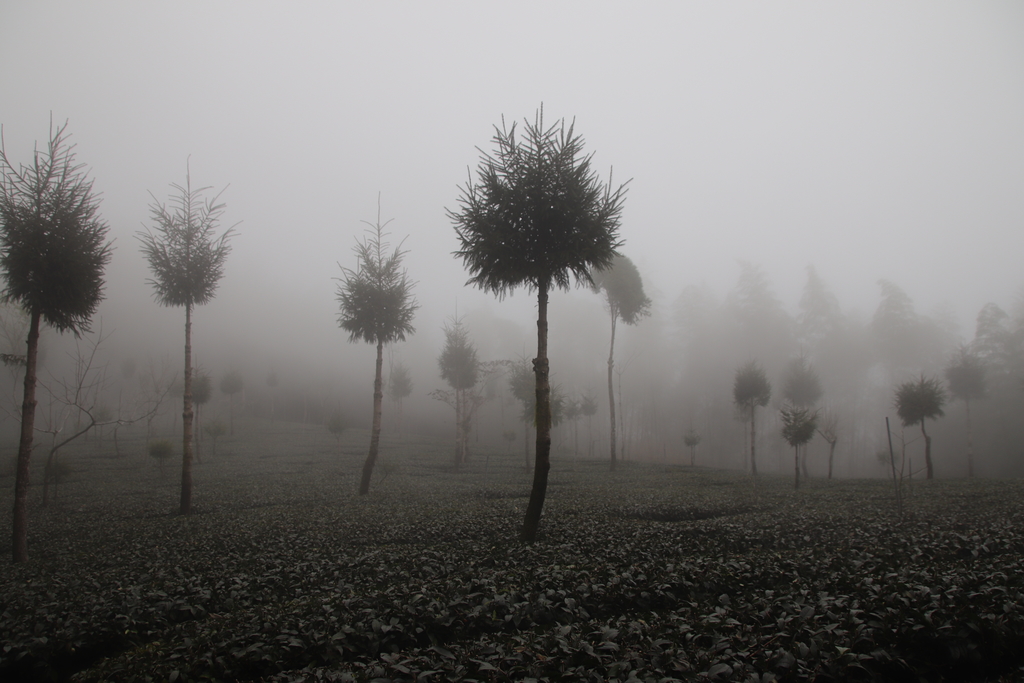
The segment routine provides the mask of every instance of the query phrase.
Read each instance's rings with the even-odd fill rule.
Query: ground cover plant
[[[640,680],[644,681],[1015,680],[1024,674],[1024,511],[1021,481],[913,481],[904,519],[896,519],[889,482],[812,480],[795,492],[788,477],[708,471],[670,463],[623,463],[615,474],[601,461],[574,461],[570,452],[555,456],[540,536],[528,547],[515,540],[531,486],[519,456],[475,446],[474,460],[453,471],[450,439],[384,434],[380,450],[388,466],[369,497],[356,495],[367,431],[350,428],[339,445],[325,428],[277,422],[223,437],[216,453],[196,465],[192,516],[177,516],[177,484],[147,455],[144,434],[123,440],[121,458],[94,440],[65,455],[71,469],[57,503],[33,509],[30,562],[0,565],[0,679],[102,681]],[[8,526],[14,476],[7,472],[0,480]]]

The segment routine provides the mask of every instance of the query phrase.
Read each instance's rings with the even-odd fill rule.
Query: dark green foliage
[[[103,296],[104,270],[110,258],[111,246],[106,240],[108,228],[98,215],[98,202],[83,166],[75,163],[73,147],[66,144],[64,137],[67,124],[54,131],[52,125],[46,152],[35,151],[32,165],[14,167],[0,138],[0,268],[5,283],[0,300],[6,304],[15,304],[27,313],[28,322],[24,361],[19,355],[5,354],[4,364],[23,365],[25,370],[12,525],[12,556],[15,563],[27,562],[28,494],[35,422],[38,351],[41,323],[47,323],[61,332],[70,331],[77,336],[88,329],[89,322]]]
[[[921,375],[918,380],[901,383],[897,388],[895,394],[895,405],[899,416],[904,426],[911,426],[922,423],[927,419],[933,419],[944,416],[943,407],[946,401],[946,394],[938,379]]]
[[[39,314],[43,321],[61,332],[70,331],[77,336],[89,329],[89,322],[103,296],[104,270],[111,257],[111,244],[107,240],[108,227],[99,216],[99,200],[83,165],[75,162],[74,146],[66,143],[66,123],[53,131],[52,126],[47,149],[43,152],[36,151],[32,164],[15,166],[0,145],[0,264],[4,279],[3,300],[21,305],[27,312]]]
[[[619,245],[618,228],[625,197],[625,184],[613,190],[601,182],[591,166],[591,155],[583,156],[584,140],[562,119],[546,129],[541,109],[532,124],[525,121],[523,136],[517,138],[516,125],[495,127],[494,154],[483,154],[477,170],[477,183],[470,179],[462,189],[458,211],[449,210],[461,247],[456,253],[471,275],[470,282],[501,297],[522,286],[530,290],[570,287],[571,278],[590,285],[592,270],[610,267]]]
[[[637,268],[627,256],[616,255],[609,268],[596,270],[592,272],[595,291],[603,291],[613,319],[617,319],[629,325],[634,325],[649,314],[651,301],[644,292],[642,279]]]
[[[418,306],[412,294],[413,284],[402,264],[405,253],[400,246],[389,252],[390,246],[385,240],[386,234],[378,220],[368,235],[354,247],[357,263],[355,270],[340,266],[343,273],[335,292],[340,308],[338,319],[339,326],[348,333],[350,342],[362,341],[373,344],[389,344],[404,340],[415,331],[412,322]]]
[[[418,305],[412,294],[413,283],[402,265],[404,254],[400,245],[389,253],[389,246],[385,239],[384,225],[380,220],[380,202],[378,196],[378,217],[375,225],[364,221],[371,228],[368,235],[354,247],[357,260],[356,270],[341,267],[342,273],[336,292],[340,310],[338,320],[340,327],[349,333],[349,342],[362,341],[376,345],[372,422],[370,444],[359,488],[360,495],[367,495],[378,453],[381,428],[383,393],[383,346],[405,340],[406,336],[415,332],[412,323]]]
[[[534,361],[537,429],[534,482],[520,537],[528,543],[535,541],[546,492],[551,450],[552,402],[548,352],[548,297],[552,288],[568,289],[571,282],[592,284],[591,271],[610,266],[620,244],[618,233],[626,186],[613,190],[601,182],[591,167],[591,156],[583,156],[583,140],[563,120],[545,129],[542,108],[532,124],[526,121],[524,137],[516,138],[516,126],[495,128],[495,153],[482,155],[476,184],[471,177],[462,190],[459,211],[448,210],[461,246],[455,255],[462,259],[471,276],[469,282],[501,297],[521,286],[538,294],[538,347]]]
[[[898,386],[895,393],[895,407],[904,426],[920,424],[922,435],[925,440],[925,459],[928,479],[933,479],[934,471],[931,455],[931,437],[926,433],[925,424],[926,420],[944,416],[943,407],[946,401],[946,395],[939,380],[921,375],[917,381],[907,381]]]
[[[818,412],[805,407],[786,406],[781,410],[781,418],[783,423],[782,436],[794,449],[795,457],[794,465],[795,473],[795,487],[799,487],[800,476],[799,461],[799,450],[813,438],[818,425]]]
[[[185,186],[171,184],[176,193],[169,207],[154,198],[150,208],[153,227],[137,234],[144,255],[154,277],[147,281],[154,287],[154,295],[159,305],[185,308],[185,339],[182,396],[182,423],[183,437],[181,486],[179,512],[184,516],[191,512],[194,407],[193,403],[192,332],[193,307],[211,302],[224,271],[224,265],[231,249],[228,242],[234,231],[229,228],[217,238],[216,233],[226,205],[218,202],[219,194],[210,199],[203,199],[208,187],[192,189],[190,171],[187,163]]]
[[[154,195],[150,209],[153,228],[137,234],[142,246],[142,251],[154,276],[148,281],[154,289],[154,296],[160,305],[171,307],[192,307],[206,304],[214,298],[230,249],[229,240],[234,233],[233,229],[226,230],[218,237],[216,232],[225,209],[225,204],[219,203],[220,193],[209,199],[203,197],[210,187],[192,188],[188,171],[185,186],[172,184],[175,194],[169,206],[158,201]]]
[[[445,345],[438,359],[438,364],[441,377],[446,383],[456,391],[470,389],[476,385],[480,368],[480,364],[475,346],[469,339],[468,332],[458,318],[444,326],[445,340]]]

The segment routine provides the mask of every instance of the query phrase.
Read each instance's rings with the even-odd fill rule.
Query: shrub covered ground
[[[368,498],[354,495],[367,433],[352,429],[338,445],[323,428],[315,432],[279,424],[243,437],[224,438],[196,469],[195,515],[176,517],[177,481],[146,456],[143,440],[122,447],[121,458],[95,439],[64,455],[70,471],[55,503],[41,509],[39,486],[32,490],[29,565],[0,562],[0,679],[100,681],[425,681],[442,680],[991,681],[1024,679],[1024,485],[1017,481],[914,481],[905,519],[896,519],[890,485],[880,481],[813,481],[797,492],[788,477],[699,470],[665,464],[628,463],[614,474],[602,463],[555,459],[539,542],[528,548],[515,541],[530,487],[520,455],[480,452],[462,472],[449,469],[449,443],[389,435],[382,446],[385,458]],[[2,477],[3,528],[9,529],[14,477]]]

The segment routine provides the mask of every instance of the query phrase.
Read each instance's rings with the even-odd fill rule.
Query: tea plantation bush
[[[511,465],[446,472],[447,445],[403,443],[402,468],[365,499],[354,495],[361,452],[355,447],[339,465],[336,444],[325,441],[289,456],[238,452],[239,463],[205,463],[197,479],[196,513],[188,519],[170,515],[176,488],[144,473],[143,464],[107,464],[110,473],[76,479],[59,507],[32,510],[30,564],[0,568],[0,679],[100,681],[320,681],[703,680],[728,681],[1015,680],[1024,675],[1024,486],[1019,482],[936,481],[914,486],[907,519],[898,520],[885,482],[815,482],[795,493],[787,476],[759,478],[660,465],[633,465],[609,474],[604,463],[555,464],[539,543],[527,547],[514,542],[525,505],[530,476]]]

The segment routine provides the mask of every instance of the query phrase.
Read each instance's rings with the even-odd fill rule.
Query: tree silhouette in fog
[[[175,193],[168,207],[154,198],[150,208],[152,227],[137,234],[154,277],[148,281],[153,287],[157,302],[166,307],[185,307],[185,349],[183,403],[183,438],[182,471],[179,513],[185,516],[191,512],[192,477],[191,471],[193,455],[192,438],[194,412],[192,393],[192,314],[194,307],[205,304],[212,300],[224,271],[224,265],[230,252],[229,240],[233,233],[232,227],[217,236],[216,232],[225,208],[219,201],[220,193],[210,198],[203,198],[209,187],[191,188],[190,170],[187,164],[185,185],[172,184]]]
[[[980,358],[966,344],[961,344],[954,352],[945,369],[945,374],[950,392],[954,398],[962,400],[965,406],[967,426],[967,455],[968,477],[974,477],[974,471],[973,434],[971,420],[971,400],[984,397],[986,389],[985,369]]]
[[[451,323],[444,326],[445,344],[438,358],[438,364],[441,377],[451,388],[451,392],[435,392],[435,396],[450,404],[455,409],[456,440],[455,465],[459,466],[466,461],[472,410],[469,403],[475,398],[469,394],[478,382],[480,371],[480,363],[475,345],[469,340],[468,333],[460,319],[453,319]]]
[[[234,395],[243,391],[244,387],[244,381],[240,373],[236,370],[231,370],[222,377],[219,387],[222,393],[227,394],[229,398],[229,434],[234,436],[233,423],[233,416],[234,410],[233,406],[234,400]]]
[[[533,486],[520,537],[532,544],[538,531],[550,465],[552,414],[547,346],[548,330],[547,312],[549,292],[554,287],[568,290],[572,280],[592,286],[591,270],[610,267],[620,245],[618,231],[625,195],[625,184],[614,190],[600,181],[591,167],[592,156],[583,154],[584,141],[564,119],[546,128],[541,107],[532,123],[526,120],[522,138],[517,136],[516,125],[495,127],[493,154],[482,154],[475,183],[471,175],[462,190],[457,211],[448,210],[461,246],[456,253],[471,274],[469,282],[502,298],[520,286],[538,293],[538,351],[533,363],[536,380],[536,413],[537,435]]]
[[[376,354],[371,437],[369,451],[363,468],[359,491],[360,495],[367,495],[379,449],[383,395],[382,365],[384,345],[402,341],[415,331],[412,322],[418,305],[412,294],[413,283],[402,264],[405,253],[399,244],[393,251],[385,240],[384,228],[390,220],[381,225],[379,197],[378,200],[378,217],[375,225],[363,220],[369,227],[368,234],[354,246],[357,263],[356,269],[341,267],[342,273],[336,293],[340,308],[338,320],[340,327],[349,333],[349,342],[361,341],[376,345]]]
[[[404,364],[399,361],[394,364],[389,373],[387,388],[387,395],[390,401],[395,405],[396,411],[396,432],[401,432],[401,426],[404,400],[412,393],[413,385],[409,369]]]
[[[897,388],[895,394],[895,404],[897,413],[905,427],[920,424],[922,434],[925,440],[925,460],[928,480],[935,476],[931,456],[931,438],[925,430],[925,420],[944,416],[943,407],[946,401],[946,395],[939,380],[921,375],[918,380],[901,383]]]
[[[797,316],[797,328],[801,342],[812,348],[837,331],[842,326],[842,314],[838,299],[826,286],[814,267],[809,265],[807,269],[807,279],[799,303],[799,312]]]
[[[689,427],[684,434],[684,444],[690,451],[690,465],[695,466],[695,456],[696,448],[701,442],[701,436],[695,428]]]
[[[757,475],[756,456],[756,408],[766,406],[771,398],[772,387],[763,368],[755,361],[750,361],[736,370],[733,388],[733,395],[734,403],[749,415],[751,443],[750,462],[752,474]]]
[[[111,244],[107,240],[108,227],[99,215],[99,201],[84,166],[75,162],[74,146],[67,143],[65,134],[67,123],[55,129],[51,123],[49,141],[45,151],[36,150],[31,164],[14,166],[0,143],[0,268],[4,277],[3,302],[19,305],[28,315],[23,402],[21,408],[21,429],[16,465],[12,544],[13,562],[27,562],[27,502],[35,420],[38,347],[41,323],[46,323],[60,332],[71,332],[77,337],[89,330],[89,323],[103,297],[104,271],[111,255]]]
[[[782,394],[784,399],[792,406],[798,408],[809,408],[814,406],[821,397],[823,392],[820,380],[817,373],[810,364],[805,353],[801,352],[799,356],[793,359],[788,363],[785,374]],[[804,449],[803,458],[799,458],[799,452],[801,447],[806,445],[806,441],[795,446],[805,479],[809,478],[806,449]]]
[[[611,337],[608,361],[608,381],[610,424],[610,469],[616,470],[616,426],[613,384],[614,354],[616,323],[619,320],[628,325],[635,325],[644,317],[649,315],[651,302],[644,292],[642,279],[637,268],[629,258],[619,254],[614,258],[610,268],[596,270],[592,273],[595,291],[603,291],[611,319]]]
[[[783,423],[782,436],[794,449],[794,460],[795,488],[799,488],[800,476],[800,460],[799,455],[800,447],[805,445],[813,438],[817,425],[818,416],[817,412],[807,407],[787,406],[781,410],[781,418]]]
[[[207,374],[201,369],[197,369],[193,380],[192,391],[192,396],[195,414],[194,421],[194,439],[197,459],[201,461],[200,442],[201,440],[200,436],[202,429],[202,408],[212,397],[212,380],[209,374]]]

